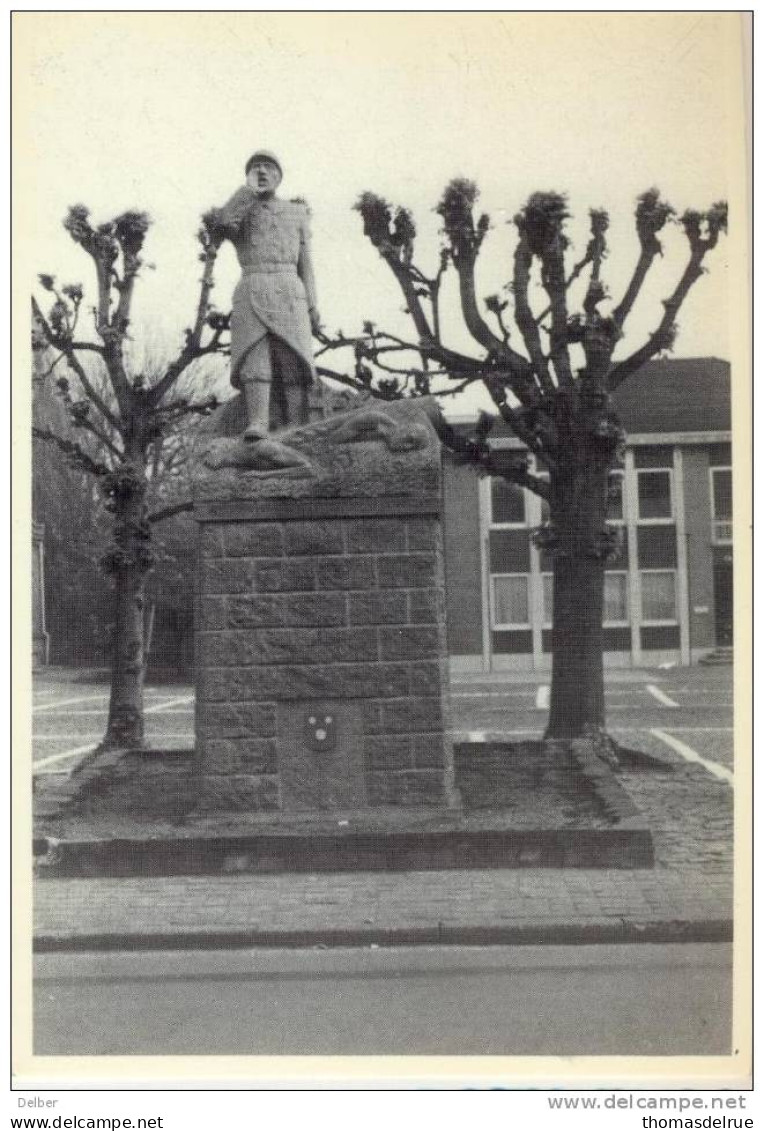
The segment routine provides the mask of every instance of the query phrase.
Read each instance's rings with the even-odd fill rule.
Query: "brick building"
[[[611,522],[624,528],[619,558],[609,563],[605,583],[605,663],[616,666],[648,666],[670,661],[687,664],[732,643],[732,491],[729,363],[715,358],[651,361],[617,390],[613,400],[628,437],[621,499],[612,506]],[[447,617],[449,649],[453,671],[489,672],[510,668],[543,669],[550,664],[552,589],[551,564],[533,544],[530,532],[543,521],[539,497],[497,479],[479,478],[472,467],[460,466],[448,458],[444,480]],[[522,447],[508,431],[497,427],[490,442],[501,447]]]

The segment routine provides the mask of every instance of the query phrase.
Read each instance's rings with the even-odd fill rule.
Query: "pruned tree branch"
[[[665,226],[675,213],[673,208],[660,198],[659,192],[655,187],[639,196],[635,211],[635,225],[640,244],[640,255],[623,297],[612,313],[612,319],[619,332],[633,307],[656,256],[662,254],[662,245],[658,236]]]
[[[124,457],[123,451],[117,447],[105,432],[104,432],[84,414],[77,414],[74,421],[75,427],[79,427],[93,435],[100,445],[112,454],[117,461],[121,461]]]
[[[549,371],[548,360],[543,350],[537,322],[533,315],[528,298],[533,257],[527,240],[520,228],[523,219],[519,216],[515,219],[519,232],[519,236],[514,255],[514,271],[512,289],[514,300],[515,321],[521,333],[532,363],[534,372],[543,392],[547,396],[554,396],[555,386]]]
[[[180,513],[189,512],[193,510],[193,501],[188,499],[165,507],[161,509],[148,514],[146,520],[149,524],[154,525]]]
[[[197,234],[203,249],[200,258],[204,265],[193,326],[186,334],[186,341],[179,355],[167,368],[163,376],[147,393],[148,404],[153,408],[158,407],[188,366],[200,358],[218,352],[222,347],[222,335],[229,327],[229,317],[210,314],[210,295],[214,285],[214,267],[217,255],[217,245],[204,225]],[[206,345],[201,345],[204,328],[209,323],[212,327],[212,336]]]
[[[478,254],[489,225],[489,218],[484,213],[475,225],[473,217],[473,209],[479,195],[476,186],[470,181],[456,179],[449,183],[436,210],[443,218],[445,235],[449,242],[451,258],[458,275],[462,310],[466,326],[475,341],[489,352],[498,352],[504,349],[505,342],[494,334],[481,316],[476,297],[475,270]]]
[[[594,315],[599,304],[605,297],[605,291],[601,277],[601,270],[603,261],[607,254],[607,246],[606,235],[609,225],[609,215],[603,210],[593,208],[590,212],[590,223],[591,237],[587,249],[587,257],[591,265],[591,271],[583,306],[585,313],[590,317]]]
[[[146,214],[133,211],[128,211],[117,217],[113,223],[114,235],[121,250],[123,267],[121,280],[113,271],[112,282],[119,293],[115,311],[111,321],[112,328],[122,335],[126,333],[130,320],[134,286],[142,262],[140,254],[150,222]]]
[[[460,459],[478,465],[486,474],[499,476],[519,486],[525,487],[545,499],[549,499],[549,484],[547,480],[529,472],[527,468],[527,457],[519,452],[517,461],[507,461],[505,453],[497,451],[484,440],[464,435],[458,431],[443,418],[434,417],[433,423],[437,433],[443,444]]]
[[[80,445],[73,441],[64,438],[55,433],[50,429],[34,425],[32,429],[33,436],[55,446],[75,465],[97,477],[109,474],[110,468],[105,464],[92,458]]]
[[[541,261],[541,281],[548,295],[551,318],[550,341],[550,356],[559,386],[571,388],[573,380],[568,349],[568,319],[564,254],[568,242],[563,230],[568,214],[565,198],[558,193],[533,193],[515,221],[521,236],[527,243],[529,253]]]
[[[690,246],[690,255],[683,273],[672,294],[664,303],[664,313],[658,326],[644,345],[614,367],[609,374],[607,385],[609,391],[614,391],[632,374],[658,353],[671,348],[674,342],[676,331],[676,317],[691,288],[704,272],[703,261],[706,254],[716,246],[720,233],[727,228],[727,209],[725,203],[718,203],[705,213],[686,211],[681,220]]]
[[[45,339],[52,348],[60,350],[67,363],[68,367],[74,372],[88,398],[94,405],[112,428],[118,429],[119,425],[117,418],[93,385],[79,359],[76,350],[82,348],[79,344],[62,339],[53,332],[49,323],[42,313],[37,301],[33,297],[32,302],[33,316],[43,331]],[[103,356],[102,347],[94,346],[95,351]]]
[[[588,265],[592,262],[593,254],[593,242],[591,239],[587,245],[587,249],[581,260],[576,263],[566,281],[566,290],[569,290],[572,285],[580,276]],[[537,322],[540,326],[551,313],[551,308],[548,304],[541,313],[535,317]]]

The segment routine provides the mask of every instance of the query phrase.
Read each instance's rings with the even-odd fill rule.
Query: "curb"
[[[245,873],[260,874],[326,872],[393,871],[490,868],[613,868],[625,871],[655,866],[651,831],[629,813],[629,818],[610,827],[592,828],[393,830],[278,832],[230,836],[196,836],[146,839],[114,838],[107,840],[69,841],[48,837],[37,837],[33,843],[38,879],[143,877]]]
[[[630,921],[619,918],[575,923],[533,922],[504,926],[450,926],[440,923],[433,927],[305,929],[301,930],[264,930],[254,929],[206,931],[98,933],[86,934],[38,934],[32,942],[35,954],[162,950],[212,950],[262,948],[283,948],[287,949],[379,946],[384,947],[439,945],[495,946],[500,945],[585,945],[631,943],[709,943],[732,942],[734,921],[727,919],[648,921]]]

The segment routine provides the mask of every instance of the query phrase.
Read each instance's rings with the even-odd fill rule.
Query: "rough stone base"
[[[194,513],[199,523],[199,584],[196,639],[198,771],[208,809],[297,812],[385,805],[456,805],[449,729],[439,445],[427,415],[414,405],[339,414],[334,420],[281,434],[279,439],[301,453],[301,470],[284,474],[237,464],[237,439],[223,429],[220,440],[209,439],[198,454]]]

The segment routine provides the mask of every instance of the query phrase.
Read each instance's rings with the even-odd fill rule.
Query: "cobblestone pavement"
[[[547,931],[574,926],[596,929],[631,924],[636,931],[655,923],[682,925],[729,919],[731,912],[731,886],[727,877],[648,870],[625,872],[582,870],[527,870],[372,873],[220,877],[171,877],[152,879],[119,879],[42,880],[37,885],[34,920],[36,937],[74,938],[89,935],[132,936],[214,934],[249,931],[275,936],[304,933],[318,940],[335,932],[355,932],[393,941],[407,931],[478,931],[514,927],[537,931],[539,942]]]

